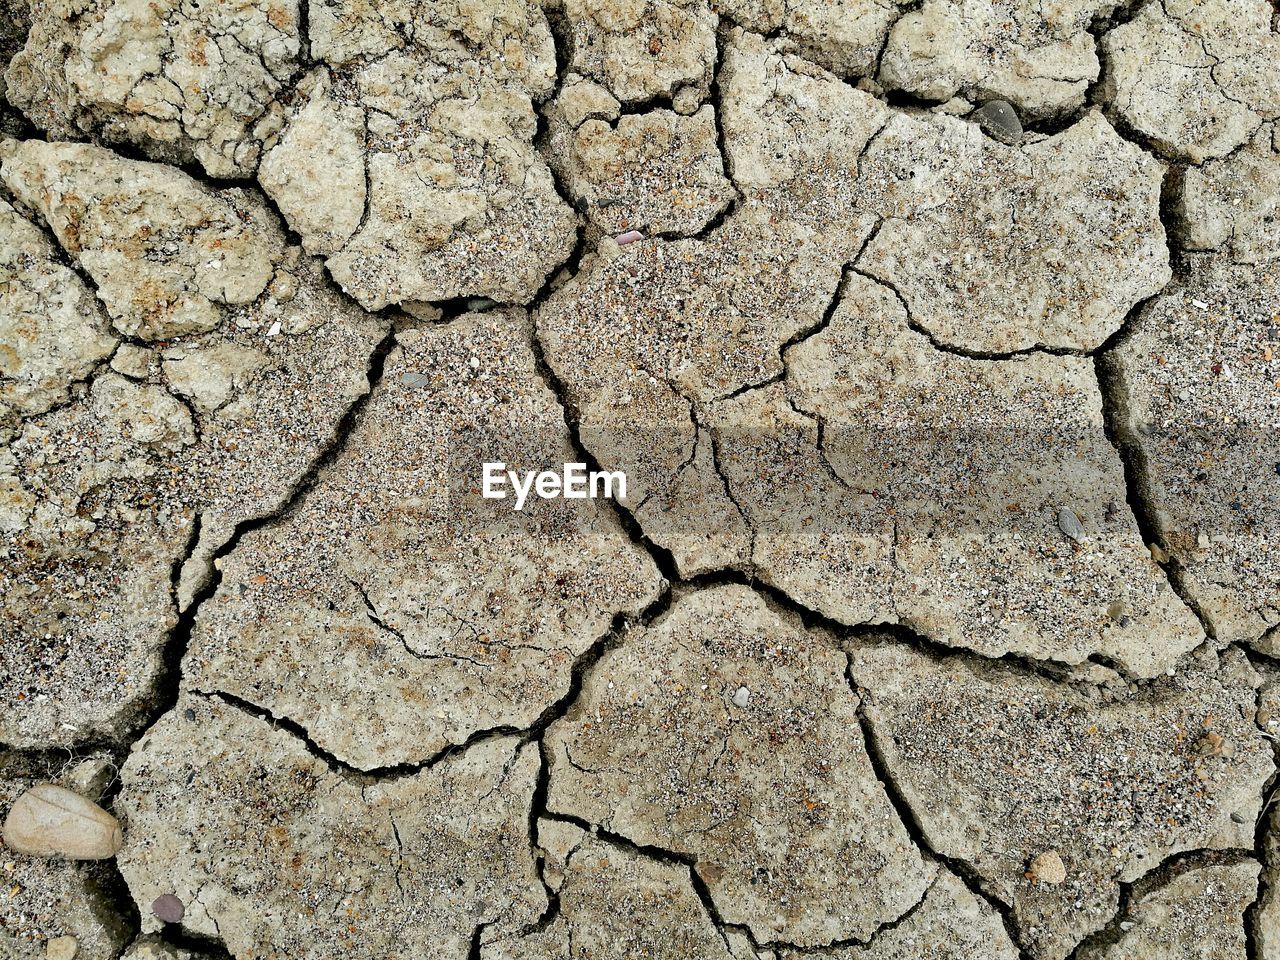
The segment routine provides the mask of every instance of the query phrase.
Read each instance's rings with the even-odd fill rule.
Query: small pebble
[[[629,245],[643,238],[643,234],[638,231],[632,230],[616,236],[616,243],[621,247]]]
[[[152,903],[152,913],[164,923],[176,924],[181,922],[185,915],[185,907],[182,901],[176,896],[172,894],[163,894]]]
[[[45,953],[46,960],[74,960],[78,950],[78,942],[74,936],[60,936],[49,940],[46,944]]]
[[[194,721],[196,717],[195,711],[191,708],[184,709],[184,716],[186,720],[190,721]]]
[[[1213,731],[1207,731],[1197,742],[1195,746],[1196,751],[1200,756],[1232,758],[1235,753],[1234,745],[1227,739]]]
[[[404,386],[411,388],[418,388],[426,386],[430,383],[430,377],[425,374],[409,372],[402,375],[401,381]]]
[[[1230,815],[1231,820],[1235,823],[1240,824],[1244,824],[1248,821],[1246,817],[1238,812],[1232,812]]]
[[[749,703],[751,694],[748,688],[742,686],[737,689],[732,698],[732,702],[737,706],[741,708],[746,708]]]
[[[296,278],[290,273],[282,270],[277,273],[270,285],[269,289],[278,302],[287,302],[291,300],[297,295],[298,285]]]
[[[1059,885],[1066,881],[1067,873],[1064,864],[1059,853],[1055,850],[1050,850],[1040,854],[1031,861],[1026,876],[1033,881],[1037,883],[1052,885]]]
[[[1020,141],[1023,135],[1023,127],[1012,105],[1002,100],[994,100],[984,104],[969,117],[992,137],[1006,143],[1012,143]]]
[[[1085,531],[1079,519],[1072,510],[1064,506],[1059,509],[1057,517],[1058,526],[1063,534],[1075,542],[1082,542],[1085,538]]]
[[[20,796],[10,810],[3,827],[3,838],[6,845],[16,852],[45,858],[59,857],[72,860],[98,860],[113,857],[121,848],[123,841],[121,828],[116,818],[91,801],[67,789],[51,784],[39,784]]]

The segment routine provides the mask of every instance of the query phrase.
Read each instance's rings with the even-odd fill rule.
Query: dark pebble
[[[1015,143],[1021,141],[1023,133],[1022,125],[1013,107],[1005,101],[995,100],[985,104],[970,115],[970,119],[975,122],[992,137],[1006,143]]]
[[[172,894],[166,894],[157,898],[152,905],[153,914],[164,923],[180,923],[185,915],[185,907],[182,901],[176,896]]]

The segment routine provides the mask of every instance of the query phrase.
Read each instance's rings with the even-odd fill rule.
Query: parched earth
[[[0,0],[0,816],[0,959],[106,960],[426,957],[457,960],[1280,960],[1280,810],[1274,805],[1280,716],[1280,8],[1257,0]],[[580,463],[627,476],[617,499],[486,499],[481,465],[499,461],[523,471]]]

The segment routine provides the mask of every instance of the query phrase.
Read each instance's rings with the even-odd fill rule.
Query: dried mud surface
[[[0,0],[0,816],[32,789],[98,806],[100,861],[27,854],[31,824],[0,842],[0,958],[168,960],[428,956],[449,960],[801,960],[1269,960],[1280,957],[1280,816],[1274,804],[1280,715],[1280,12],[1265,0],[87,0]],[[526,471],[579,463],[628,478],[615,498],[485,499],[482,463]]]

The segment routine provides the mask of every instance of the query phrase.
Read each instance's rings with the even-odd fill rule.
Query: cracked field
[[[1280,816],[1275,805],[1280,724],[1280,6],[1262,0],[0,0],[0,957],[4,960],[801,960],[1280,960]],[[481,468],[499,462],[519,473],[574,465],[627,478],[614,497],[486,497]]]

